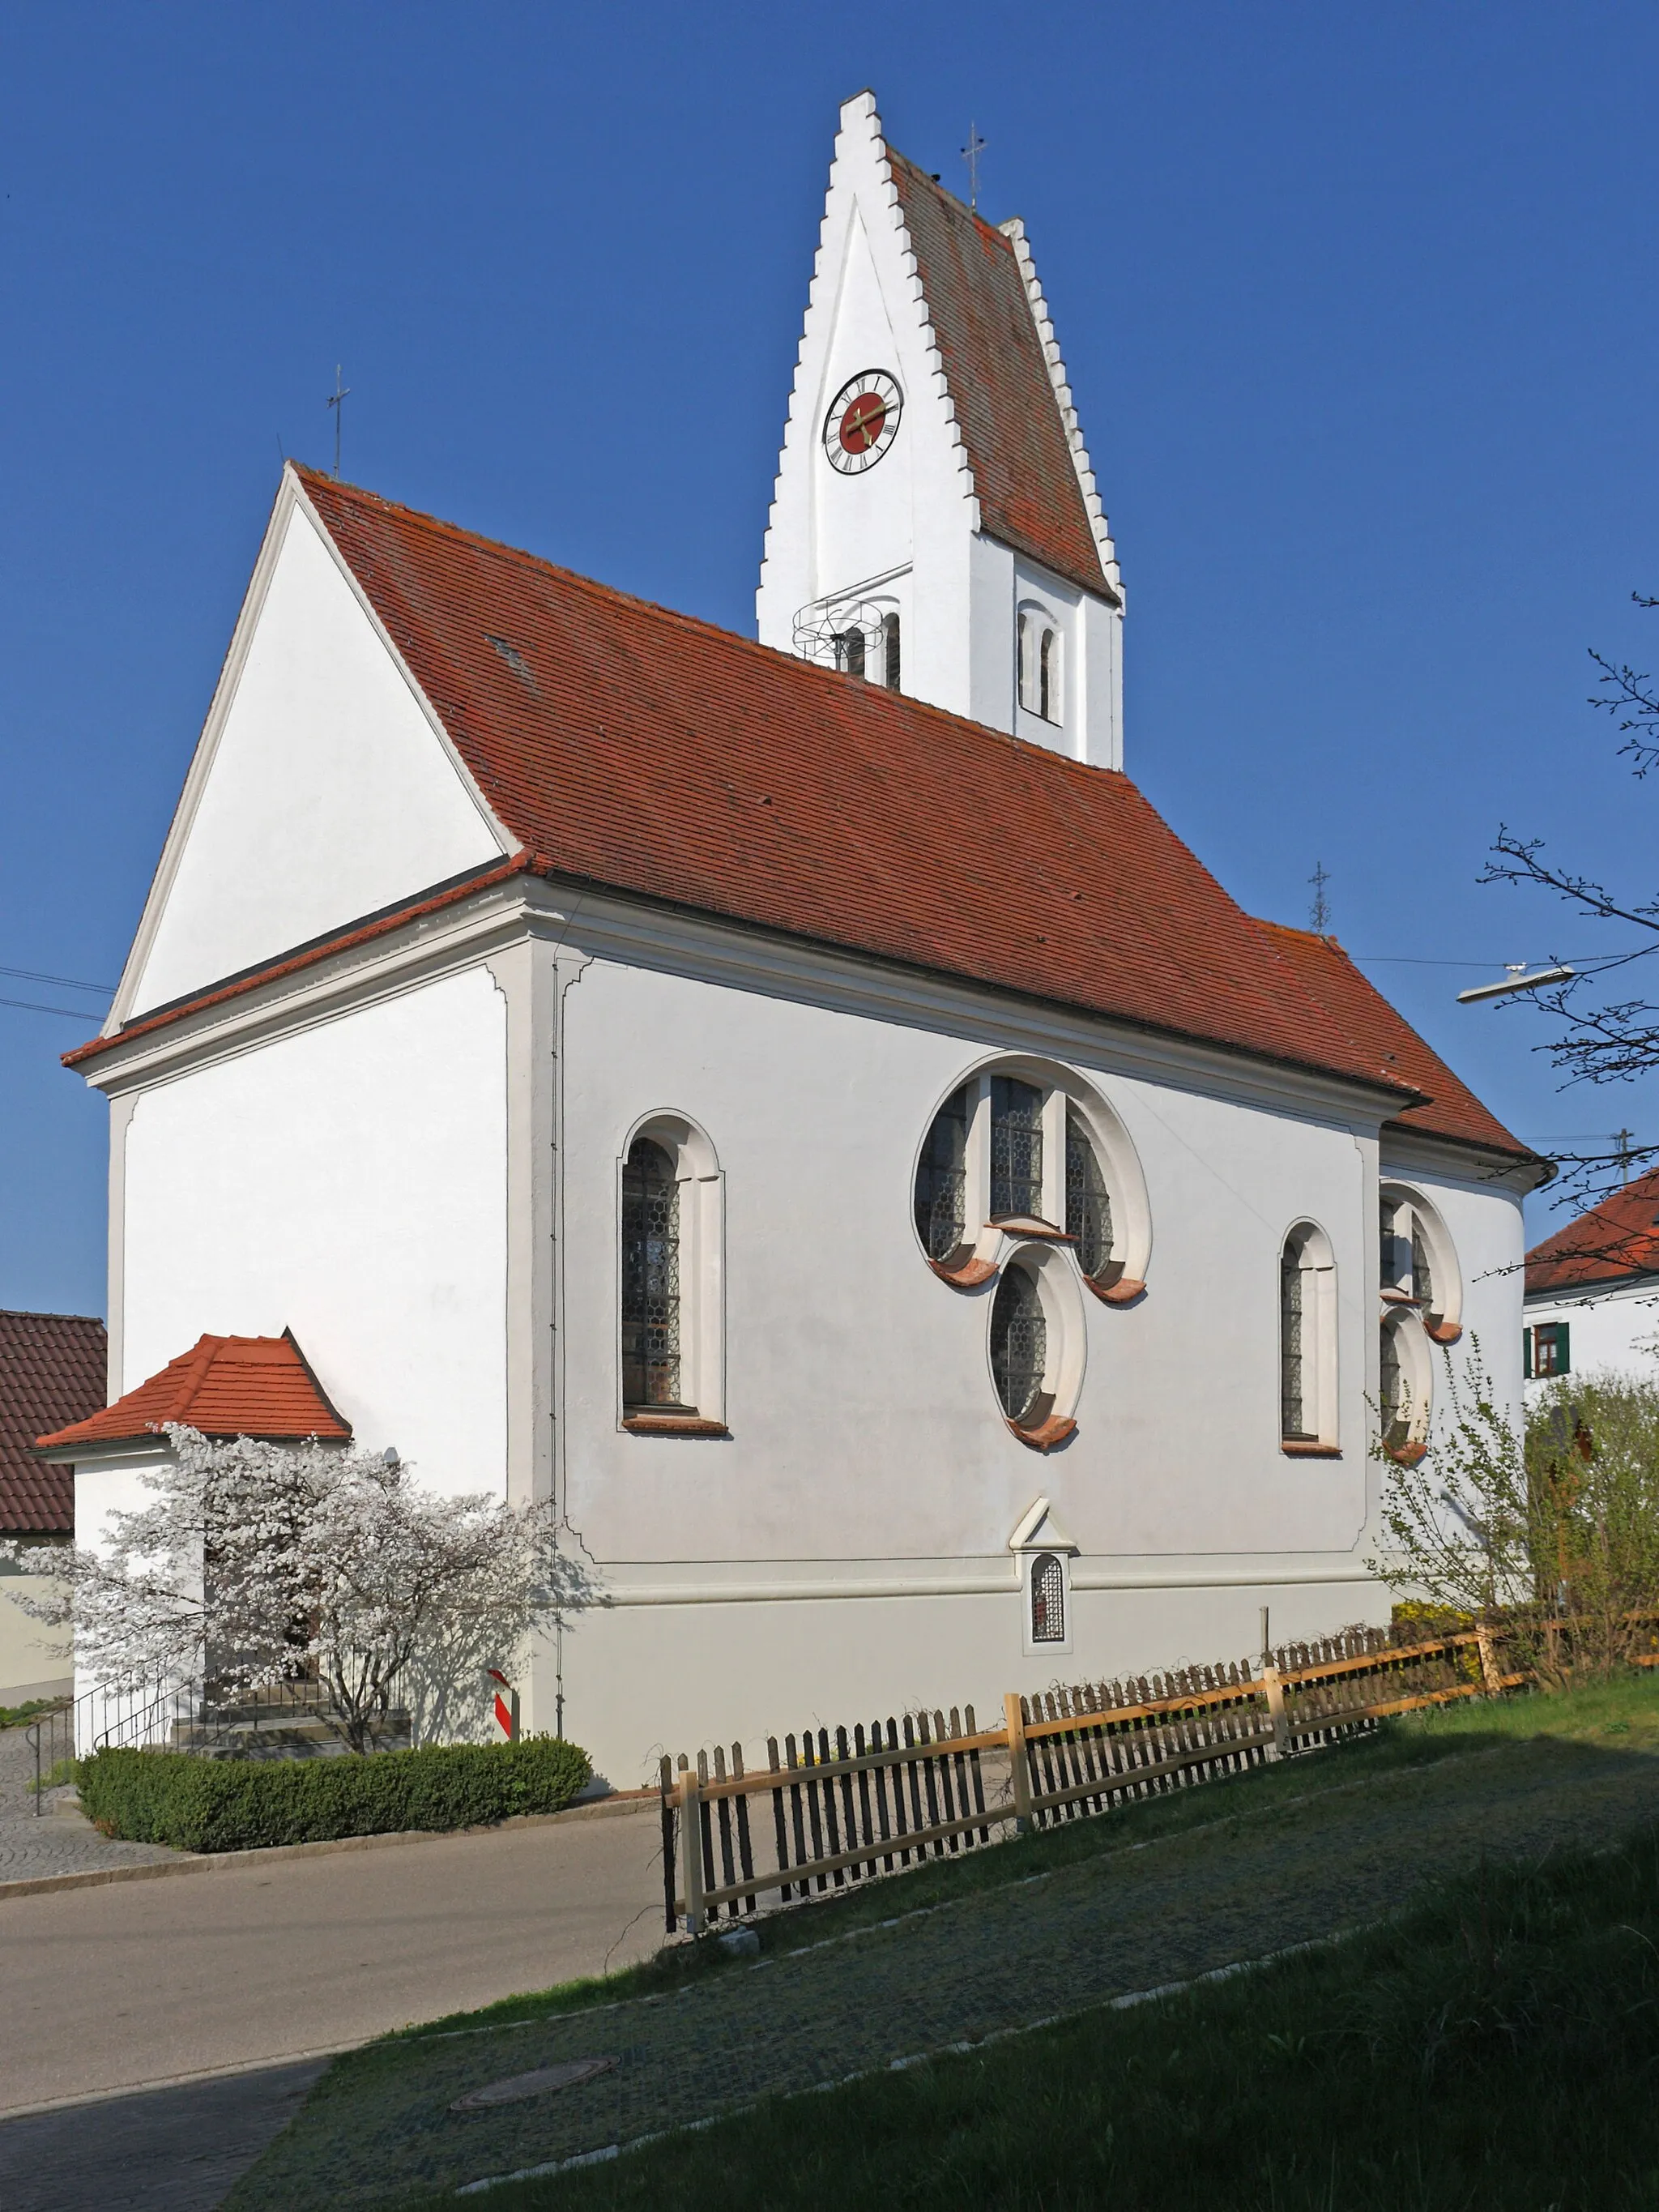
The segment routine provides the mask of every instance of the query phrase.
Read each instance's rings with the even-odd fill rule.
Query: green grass
[[[1648,1831],[1620,1850],[1522,1868],[1486,1867],[1443,1888],[1415,1912],[1381,1931],[1128,2011],[1098,2010],[1059,2026],[821,2094],[774,2100],[751,2114],[647,2147],[609,2165],[493,2190],[482,2200],[495,2212],[594,2212],[671,2203],[680,2212],[836,2206],[839,2212],[949,2212],[988,2205],[1007,2212],[1635,2212],[1659,2203],[1659,1832]]]
[[[560,2100],[505,2108],[499,2122],[444,2118],[457,2089],[592,2047],[622,2051],[617,2140],[678,2121],[681,2132],[606,2166],[490,2191],[489,2206],[618,2206],[654,2196],[683,2205],[939,2206],[1225,2208],[1398,2207],[1498,2212],[1587,2204],[1573,2173],[1597,2176],[1596,2212],[1659,2203],[1646,2069],[1659,2062],[1644,1960],[1659,1959],[1659,1862],[1652,1842],[1597,1860],[1572,1847],[1614,1840],[1659,1808],[1659,1682],[1641,1677],[1557,1698],[1528,1698],[1404,1717],[1369,1739],[965,1856],[763,1920],[758,1932],[773,1971],[748,1978],[711,1941],[673,1946],[644,1966],[431,2023],[336,2062],[299,2118],[232,2194],[244,2212],[454,2201],[416,2193],[560,2154],[582,2116]],[[744,2081],[838,2078],[859,2064],[951,2043],[977,2019],[1027,2023],[1065,2002],[1025,2001],[1025,1975],[1060,1943],[1103,1944],[1096,1990],[1133,1990],[1408,1907],[1414,1916],[1230,1981],[1127,2011],[1104,2010],[826,2094],[777,2096],[702,2133],[684,2121],[753,2101]],[[1425,1899],[1424,1884],[1492,1846],[1522,1856],[1553,1836],[1559,1857],[1531,1869],[1498,1865]],[[821,2054],[777,2069],[752,2051],[800,2031]],[[681,2002],[630,2007],[584,2029],[586,2010],[680,1994]],[[1556,2045],[1583,2054],[1557,2075],[1545,2055]]]
[[[1584,1744],[1616,1741],[1620,1748],[1659,1753],[1659,1679],[1644,1674],[1558,1697],[1519,1696],[1497,1705],[1477,1700],[1389,1720],[1376,1733],[1290,1761],[1123,1806],[1108,1815],[1088,1817],[881,1879],[761,1917],[754,1925],[765,1954],[775,1954],[922,1909],[1192,1831],[1312,1804],[1331,1791],[1354,1789],[1377,1777],[1459,1755],[1543,1739]],[[636,1996],[673,1992],[730,1965],[712,1936],[697,1944],[667,1947],[651,1960],[609,1976],[580,1979],[410,2028],[391,2041],[519,2020],[554,2016]]]

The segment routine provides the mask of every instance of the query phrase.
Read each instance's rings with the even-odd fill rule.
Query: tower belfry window
[[[883,617],[882,635],[884,667],[883,675],[885,688],[896,691],[901,688],[901,618],[897,611],[890,611]]]
[[[1018,702],[1023,710],[1056,725],[1061,720],[1060,642],[1055,623],[1042,609],[1029,607],[1019,610],[1017,626],[1017,679]]]
[[[836,668],[842,672],[860,678],[866,674],[866,642],[863,630],[858,628],[850,628],[836,634],[835,643]]]

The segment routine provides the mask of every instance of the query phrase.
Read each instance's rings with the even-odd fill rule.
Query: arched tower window
[[[1007,1419],[1018,1425],[1028,1424],[1038,1413],[1047,1361],[1047,1327],[1041,1296],[1034,1276],[1024,1267],[1016,1264],[1006,1267],[993,1304],[990,1327],[992,1369],[999,1396]]]
[[[1017,621],[1017,680],[1018,703],[1024,710],[1056,725],[1061,720],[1060,640],[1054,619],[1041,608],[1028,607],[1020,609]]]
[[[901,689],[902,656],[901,617],[897,611],[889,611],[882,617],[883,678],[886,689],[896,691]]]
[[[866,674],[866,642],[863,629],[854,627],[837,632],[835,637],[836,666],[841,672],[862,678]]]
[[[623,1395],[625,1411],[681,1407],[679,1188],[673,1161],[659,1144],[642,1135],[631,1145],[623,1170],[622,1221],[622,1312]]]

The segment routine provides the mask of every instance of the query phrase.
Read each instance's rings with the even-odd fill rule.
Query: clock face
[[[823,448],[832,466],[843,474],[856,475],[874,465],[890,447],[897,432],[903,398],[896,381],[884,372],[868,369],[849,381],[836,396],[827,414],[823,432]]]

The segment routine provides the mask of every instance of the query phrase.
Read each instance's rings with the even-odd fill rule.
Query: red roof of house
[[[8,1535],[64,1535],[72,1533],[74,1520],[73,1474],[69,1468],[45,1464],[33,1455],[30,1445],[42,1429],[80,1419],[103,1404],[106,1385],[107,1354],[105,1325],[95,1317],[0,1310],[0,1533]]]
[[[1501,1124],[1358,969],[1334,938],[1264,921],[1258,925],[1298,975],[1302,981],[1369,1059],[1424,1096],[1423,1101],[1391,1117],[1394,1127],[1418,1130],[1530,1159],[1535,1157]]]
[[[1365,1084],[1408,1097],[1435,1084],[1439,1132],[1517,1154],[1522,1151],[1359,977],[1339,988],[1301,948],[1301,933],[1269,931],[1246,916],[1128,780],[658,607],[311,471],[296,471],[316,513],[520,853],[452,885],[413,890],[409,901],[68,1054],[70,1065],[389,929],[520,869],[620,891]]]
[[[203,1335],[191,1350],[105,1409],[36,1439],[40,1449],[136,1441],[159,1432],[169,1423],[193,1427],[210,1437],[349,1440],[352,1431],[328,1401],[289,1332],[278,1338]]]
[[[1105,574],[1018,259],[1010,239],[941,188],[932,178],[888,146],[886,152],[963,439],[986,532],[1094,593],[1116,598]]]
[[[1525,1288],[1527,1295],[1606,1285],[1659,1273],[1659,1167],[1640,1176],[1534,1248],[1527,1255]]]

